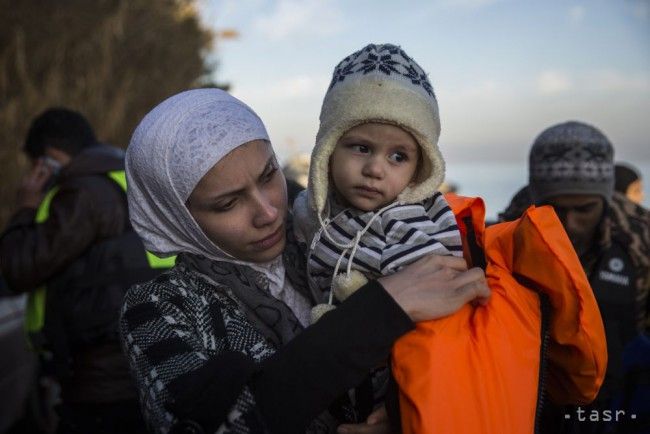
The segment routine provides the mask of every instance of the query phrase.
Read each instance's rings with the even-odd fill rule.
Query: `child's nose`
[[[383,163],[377,158],[371,157],[365,162],[362,173],[365,176],[376,178],[380,178],[383,177],[384,171]]]

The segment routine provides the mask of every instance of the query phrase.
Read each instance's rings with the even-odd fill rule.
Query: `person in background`
[[[624,163],[617,163],[615,166],[615,191],[621,193],[633,202],[639,205],[643,204],[644,196],[642,178],[640,172],[630,164]]]
[[[608,366],[605,380],[596,401],[582,410],[588,415],[591,410],[601,412],[612,408],[614,397],[620,395],[626,382],[623,363],[624,348],[639,336],[647,333],[649,324],[648,293],[650,289],[650,218],[648,212],[614,190],[613,146],[599,129],[585,123],[572,121],[552,126],[543,131],[535,140],[529,153],[529,184],[517,192],[507,210],[500,214],[500,220],[510,221],[517,218],[531,204],[553,206],[571,241],[589,280],[599,305],[607,336]],[[547,432],[599,433],[611,428],[601,416],[600,422],[580,421],[575,417],[565,420],[566,409],[555,408],[547,414]]]
[[[450,181],[444,181],[441,185],[439,189],[439,191],[443,194],[451,193],[458,194],[459,192],[459,186],[457,183]]]
[[[31,346],[41,354],[47,371],[61,383],[58,433],[137,433],[145,429],[137,404],[137,397],[118,338],[117,320],[124,292],[133,283],[151,278],[159,273],[149,267],[143,246],[129,224],[125,191],[118,181],[124,178],[124,153],[119,149],[98,143],[91,125],[80,113],[64,108],[51,108],[42,113],[31,123],[23,149],[34,163],[22,183],[18,196],[18,208],[0,237],[0,264],[9,289],[15,293],[29,293],[26,324]]]
[[[290,179],[295,181],[305,189],[307,186],[311,157],[307,154],[296,154],[288,158],[282,170],[286,179]]]
[[[309,155],[303,154],[297,154],[290,157],[282,169],[287,182],[288,192],[288,202],[289,206],[292,206],[296,197],[307,187],[307,182],[310,163],[310,159]]]

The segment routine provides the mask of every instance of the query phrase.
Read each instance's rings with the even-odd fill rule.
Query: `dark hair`
[[[627,164],[617,163],[615,166],[615,190],[621,193],[625,194],[630,184],[641,178],[640,174],[636,169],[631,166]]]
[[[34,119],[28,131],[23,150],[30,158],[35,159],[43,155],[46,147],[52,147],[74,156],[86,148],[96,144],[97,140],[93,129],[85,117],[79,113],[65,108],[49,108]]]

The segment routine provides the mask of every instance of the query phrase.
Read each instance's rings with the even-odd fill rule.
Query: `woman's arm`
[[[233,405],[242,388],[241,379],[250,375],[251,364],[243,354],[233,355],[227,351],[225,331],[219,336],[214,336],[214,346],[216,354],[207,354],[205,343],[199,331],[204,326],[209,324],[210,318],[206,318],[207,324],[200,324],[188,315],[183,298],[178,289],[172,290],[165,285],[174,285],[173,279],[165,280],[165,274],[156,280],[131,288],[127,294],[120,319],[120,329],[123,347],[138,389],[145,418],[155,432],[169,432],[174,425],[188,418],[193,405],[200,408],[202,402],[214,404],[213,408],[205,412],[205,418],[224,420],[226,414]],[[220,386],[224,392],[235,389],[235,393],[215,393],[214,386]],[[220,396],[229,401],[220,404],[214,400]],[[199,425],[208,428],[207,419]],[[242,360],[234,360],[239,355]],[[216,320],[222,322],[220,316]]]
[[[204,343],[197,332],[198,325],[179,308],[180,297],[167,294],[149,283],[129,292],[121,320],[122,337],[125,349],[138,385],[146,418],[156,432],[165,432],[190,425],[200,426],[206,432],[256,432],[266,430],[279,433],[304,432],[307,425],[337,398],[356,385],[374,368],[387,358],[393,341],[413,327],[411,320],[377,282],[371,282],[339,309],[303,332],[272,356],[259,364],[244,353],[229,351],[225,339],[226,332],[215,330],[217,354],[207,356]],[[212,310],[210,322],[223,324],[221,313]]]
[[[223,342],[216,342],[217,354],[206,357],[196,326],[182,312],[172,300],[154,302],[150,291],[142,291],[144,299],[136,305],[127,303],[121,322],[123,341],[140,389],[147,418],[157,431],[166,432],[174,425],[195,424],[210,433],[220,428],[227,432],[250,432],[266,430],[276,433],[304,432],[308,424],[337,398],[356,385],[374,368],[386,359],[394,341],[413,327],[413,318],[427,319],[451,313],[481,292],[472,273],[448,272],[448,266],[438,260],[423,259],[394,275],[385,283],[387,291],[378,281],[369,282],[335,310],[329,313],[263,362],[257,364],[246,354],[229,351]],[[223,322],[218,313],[212,312],[211,321]],[[437,307],[421,308],[417,303],[434,303]]]
[[[483,271],[478,268],[467,269],[465,259],[451,256],[429,255],[405,267],[398,272],[378,279],[381,284],[413,321],[417,322],[445,317],[455,312],[468,302],[473,301],[486,304],[490,296],[490,291]]]
[[[394,341],[415,326],[411,320],[377,281],[371,281],[358,290],[336,309],[327,313],[316,323],[309,327],[266,361],[262,363],[261,370],[252,377],[251,386],[261,412],[271,432],[284,433],[303,432],[308,423],[324,410],[337,398],[360,383],[370,371],[386,361]]]
[[[486,304],[490,294],[483,271],[479,269],[468,270],[464,259],[450,256],[428,255],[394,274],[368,283],[358,290],[336,309],[329,312],[297,337],[265,363],[265,371],[253,380],[253,390],[265,419],[274,432],[297,432],[339,395],[358,384],[372,368],[385,361],[395,340],[413,327],[413,322],[448,316],[473,299]],[[286,397],[286,401],[273,398],[274,392]],[[287,405],[295,411],[287,413]]]

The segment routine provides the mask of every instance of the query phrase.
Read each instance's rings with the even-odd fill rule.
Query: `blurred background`
[[[537,134],[550,125],[568,120],[580,120],[595,125],[605,133],[616,147],[616,159],[633,162],[644,173],[645,191],[649,191],[650,161],[650,17],[649,0],[556,0],[534,1],[512,0],[438,0],[401,2],[369,0],[279,0],[224,1],[201,2],[201,15],[206,25],[238,29],[240,38],[218,44],[216,55],[220,62],[216,77],[231,84],[231,91],[255,109],[267,125],[276,150],[282,157],[297,152],[310,152],[318,126],[318,112],[334,67],[342,58],[370,42],[399,44],[428,72],[439,102],[442,127],[440,146],[447,161],[447,176],[463,194],[485,197],[488,217],[494,218],[520,186],[526,182],[528,150]]]
[[[50,105],[66,105],[87,114],[102,140],[125,148],[135,125],[148,110],[167,96],[189,87],[212,86],[225,87],[256,110],[265,122],[281,161],[285,162],[297,154],[310,153],[317,129],[320,105],[336,62],[368,42],[401,44],[428,72],[439,100],[442,125],[440,146],[448,164],[447,177],[463,194],[484,196],[492,218],[525,181],[528,149],[537,134],[550,125],[572,119],[594,124],[610,138],[616,149],[616,160],[631,161],[642,171],[648,192],[650,159],[650,0],[532,1],[502,0],[439,0],[398,2],[370,0],[115,0],[1,1],[3,13],[0,19],[0,219],[2,226],[12,208],[17,183],[27,163],[19,151],[31,118]]]
[[[646,192],[650,192],[650,0],[543,0],[438,0],[401,2],[373,0],[31,0],[0,0],[0,205],[0,224],[3,228],[15,205],[15,193],[28,164],[21,150],[30,121],[48,106],[66,106],[86,114],[102,141],[126,148],[132,131],[144,114],[165,98],[184,89],[207,86],[225,88],[251,106],[265,122],[280,160],[297,179],[306,169],[317,129],[320,106],[336,62],[370,42],[400,44],[429,74],[439,101],[442,126],[440,146],[447,161],[447,179],[461,194],[485,197],[488,217],[493,220],[526,181],[528,151],[535,137],[549,125],[570,120],[584,121],[600,128],[615,145],[617,160],[631,162],[642,172]],[[25,350],[21,327],[24,298],[8,298],[0,302],[0,371],[0,397],[0,431],[26,432],[48,417],[16,419],[26,397],[33,395],[34,356]],[[30,414],[46,412],[34,401]],[[646,194],[644,205],[650,206],[650,194]]]

